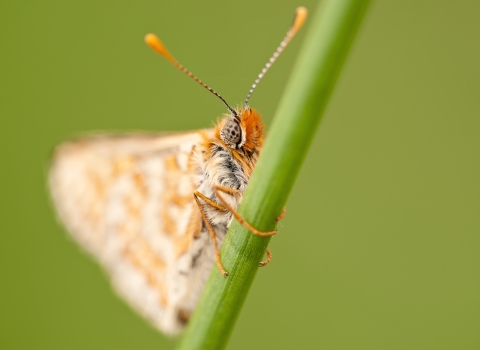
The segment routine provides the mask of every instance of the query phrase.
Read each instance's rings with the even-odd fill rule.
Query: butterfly
[[[295,20],[280,45],[256,79],[242,107],[233,108],[217,93],[191,73],[176,60],[154,34],[148,34],[145,38],[146,43],[180,70],[212,93],[224,103],[228,111],[213,129],[169,134],[144,133],[117,135],[97,135],[66,142],[57,147],[53,157],[49,178],[51,195],[59,217],[72,237],[104,267],[119,295],[156,327],[169,334],[176,334],[183,329],[193,311],[214,264],[224,276],[228,276],[221,262],[219,250],[234,217],[255,234],[265,236],[274,235],[276,231],[260,232],[246,222],[236,211],[261,151],[264,138],[264,126],[260,114],[248,104],[253,91],[263,76],[306,20],[307,10],[301,7],[296,10]],[[265,266],[271,259],[271,252],[267,250],[267,259],[259,265]]]

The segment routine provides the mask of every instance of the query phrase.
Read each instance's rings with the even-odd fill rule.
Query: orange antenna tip
[[[274,53],[260,73],[251,88],[244,103],[244,106],[248,106],[249,100],[254,90],[260,81],[271,66],[275,62],[278,57],[283,51],[290,41],[301,28],[306,20],[308,12],[305,7],[297,7],[293,23],[289,29],[286,35],[279,45]]]
[[[151,48],[156,52],[170,61],[174,61],[173,57],[171,55],[159,38],[154,34],[151,34],[151,33],[146,35],[144,39],[147,45]]]
[[[190,72],[173,57],[158,37],[154,34],[151,33],[146,35],[144,39],[147,45],[149,46],[156,52],[165,58],[171,63],[178,69],[209,91],[219,98],[225,105],[232,115],[238,118],[236,111],[232,109],[222,97],[216,92]]]
[[[308,10],[304,7],[299,7],[296,9],[296,13],[293,25],[292,24],[292,29],[291,36],[295,35],[298,30],[300,30],[304,23],[306,19],[308,14]]]

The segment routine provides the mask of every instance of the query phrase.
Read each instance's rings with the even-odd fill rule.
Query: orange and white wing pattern
[[[117,291],[136,309],[161,330],[173,334],[179,332],[194,305],[187,305],[187,310],[182,309],[185,304],[193,304],[190,288],[192,267],[192,255],[209,249],[192,250],[192,246],[204,243],[192,244],[194,235],[198,238],[202,225],[200,214],[193,200],[193,192],[198,186],[191,159],[195,145],[201,142],[201,133],[159,135],[139,134],[112,136],[98,136],[65,143],[59,146],[55,153],[50,175],[50,184],[53,200],[61,219],[72,236],[99,261],[108,272]],[[213,261],[213,257],[204,256],[204,259]],[[208,275],[208,268],[200,273]]]

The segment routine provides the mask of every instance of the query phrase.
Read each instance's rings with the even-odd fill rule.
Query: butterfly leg
[[[285,206],[282,210],[282,211],[278,217],[277,215],[276,221],[278,222],[284,218],[286,214],[286,208]]]
[[[275,235],[278,231],[276,229],[272,231],[262,232],[258,230],[245,221],[242,216],[237,213],[225,200],[220,194],[220,191],[233,196],[236,196],[240,194],[238,190],[231,188],[222,186],[214,185],[213,190],[216,196],[220,201],[225,208],[237,219],[237,221],[256,235],[264,237],[269,236]],[[279,215],[280,219],[281,219],[282,214]]]
[[[224,277],[228,277],[228,272],[226,272],[221,262],[220,255],[216,238],[216,234],[208,219],[207,218],[201,203],[200,202],[199,197],[207,203],[214,206],[218,209],[225,210],[225,209],[216,203],[212,201],[207,197],[195,190],[194,198],[199,208],[202,217],[208,230],[213,241],[214,249],[216,264],[218,268]]]
[[[266,260],[259,263],[260,267],[266,266],[271,261],[272,257],[272,255],[270,249],[267,248],[266,250],[267,258]],[[276,219],[277,222],[281,220],[285,217],[286,213],[286,207],[284,207],[281,213]]]
[[[270,249],[267,248],[266,250],[267,258],[266,260],[259,263],[260,267],[263,267],[270,263],[272,256]],[[284,207],[281,213],[276,219],[277,222],[281,220],[285,217],[286,213],[286,207]]]
[[[267,259],[259,263],[259,266],[262,267],[266,266],[269,262],[270,264],[271,258],[272,260],[272,255],[270,249],[266,248],[268,249],[266,249]]]

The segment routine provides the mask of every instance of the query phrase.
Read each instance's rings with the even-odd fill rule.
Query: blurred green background
[[[274,262],[259,272],[234,332],[228,349],[478,349],[480,345],[480,64],[480,1],[409,1],[378,0],[370,7],[288,203],[288,214],[271,243]],[[68,239],[53,213],[45,183],[50,153],[56,144],[78,133],[95,130],[187,130],[208,127],[225,109],[221,103],[147,48],[142,36],[155,31],[183,64],[222,94],[231,105],[242,101],[255,78],[287,30],[297,5],[314,9],[317,1],[209,1],[1,1],[0,5],[0,233],[0,349],[172,349],[177,343],[154,330],[115,296],[101,269]],[[268,127],[304,36],[303,30],[266,76],[251,99],[251,105],[261,111]]]

